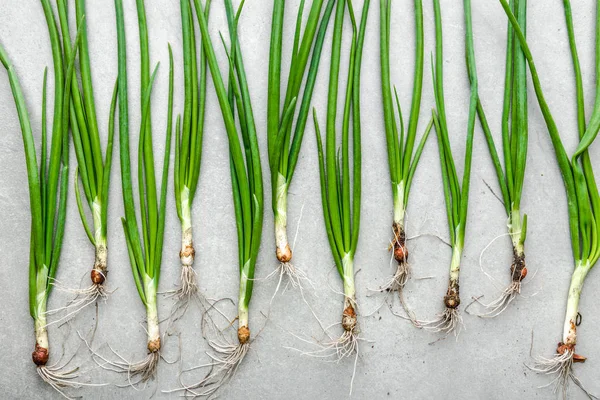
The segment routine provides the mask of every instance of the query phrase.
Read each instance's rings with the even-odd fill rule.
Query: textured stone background
[[[430,345],[439,336],[416,329],[393,315],[385,306],[371,316],[383,299],[368,292],[382,283],[393,270],[386,247],[390,237],[391,201],[381,105],[379,55],[379,3],[372,0],[364,57],[362,92],[363,141],[363,204],[360,242],[356,259],[358,299],[364,318],[360,319],[364,337],[354,383],[354,398],[516,399],[554,397],[550,389],[537,389],[550,381],[526,369],[533,340],[533,354],[552,355],[560,338],[572,261],[563,186],[542,116],[531,91],[529,158],[522,208],[529,216],[527,259],[533,280],[513,306],[495,321],[464,315],[466,328],[457,340],[450,338]],[[2,71],[0,81],[0,250],[0,340],[5,346],[0,357],[0,390],[5,398],[59,398],[36,374],[30,356],[34,343],[27,303],[29,204],[20,130],[6,75]],[[239,371],[222,394],[222,398],[331,399],[348,397],[353,359],[331,364],[303,356],[287,347],[312,349],[290,333],[322,340],[322,331],[295,289],[275,298],[269,320]],[[226,137],[213,89],[210,83],[201,176],[193,217],[197,255],[196,264],[202,291],[212,298],[237,297],[236,238],[230,184]],[[291,237],[299,224],[294,260],[315,282],[316,292],[307,291],[307,299],[327,326],[340,320],[341,298],[331,290],[340,290],[323,226],[314,131],[309,123],[289,201]],[[478,294],[490,299],[507,280],[511,253],[507,237],[496,241],[483,258],[484,267],[499,281],[496,286],[480,271],[480,252],[494,238],[506,232],[504,209],[483,182],[499,190],[481,130],[477,125],[468,226],[462,276],[463,302]],[[123,213],[118,156],[115,151],[109,210],[109,287],[116,290],[106,304],[100,304],[96,345],[107,355],[107,343],[126,358],[139,359],[145,355],[144,310],[135,290],[119,220]],[[546,95],[569,152],[575,148],[576,128],[573,76],[561,0],[529,2],[529,38]],[[0,1],[0,41],[10,55],[22,83],[37,140],[40,130],[43,67],[52,65],[47,31],[41,7],[36,0]],[[499,139],[503,84],[506,19],[498,1],[474,1],[473,16],[481,95],[495,134]],[[176,0],[147,0],[152,62],[162,62],[153,97],[155,152],[162,153],[166,120],[168,41],[174,46],[176,65],[176,111],[180,113],[183,95],[179,6]],[[448,121],[458,169],[462,171],[469,89],[464,61],[463,8],[458,0],[443,0]],[[267,0],[248,1],[240,23],[240,32],[268,183],[265,124],[269,36],[272,4]],[[89,1],[87,15],[98,115],[105,140],[110,96],[117,69],[114,6],[111,0]],[[427,236],[409,242],[415,277],[434,276],[427,280],[412,280],[407,286],[407,299],[421,318],[429,318],[441,311],[451,251],[437,239]],[[448,237],[436,141],[434,134],[426,146],[410,197],[408,235],[435,234]],[[392,80],[397,86],[407,116],[412,88],[414,26],[411,0],[398,0],[392,11]],[[594,311],[600,301],[600,277],[593,271],[581,299],[580,352],[589,357],[585,365],[578,365],[575,371],[592,392],[599,393],[600,348],[593,338],[600,330],[600,314]],[[94,256],[77,214],[74,195],[71,190],[64,248],[57,279],[70,288],[86,284]],[[589,115],[594,95],[594,1],[584,0],[573,3]],[[159,379],[140,392],[109,386],[72,392],[87,398],[177,398],[160,392],[177,386],[178,365],[160,364]],[[126,16],[129,59],[131,132],[135,139],[139,123],[138,40],[134,0],[126,0]],[[169,200],[161,284],[163,291],[172,288],[179,276],[178,252],[180,233],[172,193]],[[200,333],[200,313],[194,308],[180,324],[184,368],[208,361]],[[92,306],[74,320],[70,333],[67,326],[50,328],[53,356],[60,356],[62,342],[69,356],[80,343],[74,329],[87,333],[94,324],[95,312]],[[255,333],[263,326],[276,281],[257,281],[251,308],[251,322]],[[275,267],[271,214],[266,206],[263,243],[257,266],[257,277],[267,276]],[[95,366],[83,348],[73,361],[95,382],[125,382]],[[313,105],[324,115],[330,40],[328,35]],[[426,63],[420,133],[424,129],[433,103],[430,66]],[[210,21],[214,41],[219,30],[227,31],[223,5],[215,0]],[[425,1],[426,54],[433,50],[433,9],[430,1]],[[284,54],[289,55],[297,0],[289,1]],[[61,307],[71,296],[55,290],[49,308]],[[175,360],[179,354],[175,340],[164,350],[166,359]],[[171,299],[160,298],[160,311],[164,317],[171,306]],[[572,389],[572,399],[586,398],[580,391]],[[201,374],[186,375],[188,383]],[[598,145],[591,150],[598,160]],[[71,176],[76,162],[72,153]]]

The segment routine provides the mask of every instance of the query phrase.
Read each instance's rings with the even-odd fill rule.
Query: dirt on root
[[[32,358],[34,363],[38,366],[43,366],[47,364],[49,358],[49,354],[48,349],[42,347],[37,343],[36,343],[34,352],[32,354]]]
[[[250,331],[248,327],[246,326],[242,326],[238,328],[238,340],[240,344],[244,344],[249,342],[250,338]]]
[[[193,246],[193,242],[191,243],[186,245],[184,249],[180,251],[179,256],[180,254],[180,258],[190,257],[194,258],[195,256],[195,250]]]
[[[351,303],[344,309],[342,317],[342,325],[345,331],[353,331],[357,324],[357,315],[355,310]]]
[[[409,254],[406,245],[406,234],[403,228],[400,224],[394,222],[392,227],[394,236],[392,246],[394,258],[398,264],[400,264],[408,261],[408,256]]]
[[[460,297],[460,289],[458,281],[451,281],[448,288],[447,293],[444,297],[444,303],[446,307],[450,309],[454,309],[458,308],[461,302]]]
[[[157,339],[149,341],[147,346],[148,350],[150,353],[154,353],[159,351],[161,346],[161,342],[160,338],[157,338]]]
[[[513,248],[513,262],[510,268],[512,278],[513,282],[521,282],[527,275],[528,271],[526,267],[525,256],[524,252],[520,254]]]

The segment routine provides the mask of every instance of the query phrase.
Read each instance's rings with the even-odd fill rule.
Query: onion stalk
[[[240,277],[239,283],[237,344],[233,344],[216,339],[209,340],[209,344],[214,352],[218,354],[212,357],[211,370],[201,381],[175,390],[184,391],[191,396],[211,396],[230,379],[234,372],[242,362],[250,348],[251,339],[249,306],[253,289],[256,262],[261,240],[264,208],[264,203],[262,173],[256,128],[241,47],[238,39],[237,28],[244,2],[243,0],[235,11],[231,0],[225,1],[230,41],[230,47],[227,53],[229,64],[229,86],[225,86],[217,60],[213,44],[209,34],[206,7],[200,0],[194,0],[196,15],[200,29],[204,51],[220,106],[229,142],[231,179],[238,240],[239,271]],[[235,119],[235,109],[238,114],[239,129]]]
[[[161,343],[157,305],[157,294],[160,275],[165,222],[169,163],[173,113],[173,56],[169,45],[169,86],[166,137],[159,201],[157,192],[152,141],[152,129],[150,121],[152,85],[158,69],[158,64],[150,75],[147,27],[144,0],[136,0],[139,28],[141,63],[141,104],[142,118],[139,131],[138,154],[138,170],[137,185],[139,189],[139,203],[142,228],[140,234],[134,200],[130,155],[126,51],[126,41],[122,0],[115,0],[118,47],[118,59],[119,133],[122,186],[125,215],[122,221],[133,276],[138,293],[146,309],[147,319],[147,342],[148,356],[142,361],[133,363],[123,362],[110,363],[117,370],[138,378],[143,382],[154,377],[160,356]]]
[[[380,0],[380,43],[383,108],[391,183],[393,199],[393,218],[392,229],[393,237],[390,247],[397,265],[396,271],[390,280],[379,289],[383,292],[397,292],[403,305],[402,289],[410,278],[410,267],[408,261],[408,250],[406,244],[405,220],[412,181],[426,141],[431,131],[433,120],[430,121],[416,149],[415,144],[420,111],[423,82],[424,48],[423,15],[422,0],[414,0],[415,34],[415,64],[411,110],[408,128],[405,135],[404,122],[396,88],[392,91],[390,74],[390,48],[391,14],[392,2],[388,0]],[[394,110],[394,96],[398,117]],[[397,117],[399,120],[401,130],[398,130]]]
[[[61,372],[62,366],[48,364],[50,353],[50,346],[48,334],[47,308],[48,298],[53,289],[60,258],[64,236],[68,188],[69,158],[69,109],[67,105],[70,97],[76,50],[67,58],[63,58],[59,34],[55,22],[54,12],[48,0],[42,0],[41,4],[48,24],[54,68],[54,105],[53,120],[50,137],[47,132],[46,113],[46,96],[47,68],[44,72],[42,104],[41,153],[38,165],[34,139],[26,103],[17,74],[4,49],[0,45],[0,61],[7,71],[21,127],[29,186],[31,221],[29,269],[29,304],[30,314],[33,319],[36,343],[32,359],[37,368],[38,375],[62,395],[68,397],[64,392],[64,388],[76,388],[86,384],[75,381],[78,375],[76,370]],[[81,37],[80,29],[73,44],[74,49],[79,46]],[[48,154],[48,141],[50,141],[50,150]]]
[[[177,301],[174,307],[174,313],[178,310],[186,311],[189,302],[198,292],[196,273],[193,268],[195,253],[193,241],[192,216],[192,207],[199,179],[200,172],[205,115],[207,67],[205,55],[201,45],[199,53],[197,49],[192,10],[190,6],[189,0],[181,0],[180,5],[182,26],[183,48],[184,94],[184,109],[180,127],[176,134],[174,180],[176,207],[182,230],[180,255],[181,267],[180,285],[174,294]],[[207,1],[205,13],[207,17],[211,1]]]
[[[579,144],[570,159],[565,149],[557,126],[551,111],[546,101],[532,54],[529,48],[521,24],[507,0],[499,0],[514,30],[528,64],[538,102],[548,129],[565,187],[567,197],[571,243],[573,252],[574,268],[568,293],[566,313],[561,341],[558,344],[556,353],[551,359],[540,357],[531,369],[542,374],[556,374],[555,391],[561,389],[566,397],[570,379],[591,398],[595,398],[583,386],[580,380],[573,373],[573,363],[585,362],[586,358],[576,353],[577,337],[577,329],[580,322],[579,303],[584,282],[600,257],[598,238],[600,234],[600,198],[588,150],[600,130],[600,85],[596,81],[596,98],[592,114],[587,123],[585,114],[583,84],[573,25],[571,4],[569,0],[563,0],[569,41],[575,72]],[[596,19],[596,74],[600,73],[600,10]]]
[[[71,84],[71,98],[68,103],[71,129],[77,162],[75,185],[75,192],[79,214],[86,234],[95,249],[95,260],[90,274],[92,285],[84,289],[68,290],[75,292],[79,298],[53,313],[63,309],[72,310],[63,319],[70,317],[87,306],[96,302],[98,298],[106,298],[108,293],[103,286],[107,275],[107,250],[108,194],[112,157],[117,90],[116,83],[112,97],[108,130],[108,141],[105,157],[103,158],[97,121],[87,35],[87,27],[84,19],[85,9],[85,0],[75,0],[75,10],[78,30],[82,31],[79,49],[79,67],[81,82],[81,87],[74,73]],[[75,52],[70,42],[67,1],[58,1],[57,6],[65,58],[69,58]],[[92,216],[92,225],[88,223],[81,195],[79,178],[83,188],[86,204]]]
[[[344,301],[341,323],[344,331],[340,338],[327,345],[319,352],[339,358],[358,354],[359,333],[358,316],[358,308],[356,298],[354,258],[357,248],[360,224],[361,192],[361,139],[360,90],[363,47],[370,1],[366,0],[363,5],[361,20],[358,27],[351,1],[339,0],[336,8],[330,67],[326,130],[324,151],[316,110],[313,112],[318,151],[323,213],[328,240],[337,269],[343,284]],[[352,36],[347,81],[342,118],[341,149],[338,148],[338,134],[336,124],[338,109],[339,79],[341,61],[340,57],[343,39],[343,28],[346,11],[347,5],[352,25]],[[352,151],[350,154],[350,143],[352,143]]]
[[[301,280],[306,279],[306,274],[291,264],[292,253],[287,234],[287,226],[288,192],[296,166],[305,130],[327,28],[336,0],[328,0],[323,16],[320,20],[324,0],[313,0],[304,28],[302,30],[302,24],[305,2],[302,0],[298,9],[289,74],[282,108],[281,104],[281,70],[283,33],[285,4],[285,0],[274,0],[273,7],[269,66],[267,121],[268,151],[271,176],[272,198],[272,208],[274,215],[274,221],[276,256],[280,264],[280,279],[287,274],[293,286],[302,287]],[[303,80],[306,75],[306,82],[301,102],[298,101]],[[312,58],[307,73],[307,65],[312,48]],[[296,107],[300,103],[300,109],[296,119]]]
[[[477,88],[477,78],[473,56],[472,47],[467,47],[466,55],[471,88],[463,177],[461,186],[455,166],[455,162],[452,154],[446,117],[446,109],[444,93],[442,23],[441,8],[438,0],[434,0],[436,39],[435,64],[433,68],[434,90],[437,110],[433,112],[435,129],[437,135],[447,215],[452,253],[448,287],[444,300],[445,311],[432,321],[421,321],[423,328],[442,333],[459,335],[462,319],[459,313],[460,297],[460,270],[464,244],[467,217],[471,167],[473,148],[473,139],[478,99]],[[467,28],[467,42],[473,33]],[[470,6],[469,0],[465,0],[465,7]]]
[[[481,102],[478,98],[477,111],[497,176],[507,217],[508,235],[511,239],[513,250],[513,261],[510,268],[511,284],[505,288],[497,299],[487,304],[482,303],[487,310],[481,317],[496,317],[504,311],[521,291],[521,285],[527,274],[524,248],[527,226],[527,215],[521,213],[520,207],[526,167],[528,136],[527,88],[526,61],[520,46],[516,40],[514,30],[508,22],[504,98],[502,117],[502,148],[504,163],[504,170]],[[511,1],[511,9],[525,32],[526,14],[526,1]],[[467,39],[467,45],[474,54],[473,46],[470,5],[465,4],[465,18],[469,32]],[[472,57],[471,62],[476,62]]]

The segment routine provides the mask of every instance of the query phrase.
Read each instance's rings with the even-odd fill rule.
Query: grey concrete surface
[[[560,338],[572,263],[564,189],[545,125],[531,90],[529,155],[522,208],[529,216],[527,259],[532,280],[512,306],[497,320],[485,320],[464,314],[465,329],[460,336],[429,344],[440,336],[416,329],[384,307],[375,312],[383,298],[370,292],[392,274],[388,249],[392,208],[381,107],[379,54],[379,2],[371,3],[362,74],[363,160],[363,200],[360,241],[356,261],[362,337],[352,398],[459,399],[555,399],[550,388],[538,389],[551,379],[531,373],[525,366],[532,354],[551,356]],[[47,399],[60,397],[40,380],[30,359],[34,343],[32,321],[28,314],[27,277],[29,247],[29,203],[20,129],[6,74],[0,72],[0,342],[6,345],[0,353],[0,397],[4,399]],[[251,323],[255,333],[265,326],[241,368],[220,395],[228,399],[339,399],[348,397],[354,360],[329,363],[302,355],[289,348],[315,349],[292,335],[318,341],[325,337],[297,290],[288,290],[274,299],[268,324],[264,321],[276,280],[258,280],[251,306]],[[211,83],[209,89],[202,169],[193,215],[197,256],[196,265],[202,291],[212,298],[237,297],[236,241],[225,131]],[[289,200],[290,236],[298,229],[293,261],[307,272],[317,290],[305,294],[325,325],[339,321],[341,311],[340,282],[336,275],[323,224],[314,129],[309,124]],[[511,251],[508,238],[499,238],[483,256],[483,265],[498,281],[495,286],[479,269],[480,254],[486,245],[507,230],[502,206],[486,186],[498,187],[480,127],[476,127],[470,208],[462,273],[462,294],[465,304],[474,295],[494,296],[508,282]],[[115,152],[109,207],[109,288],[116,290],[106,303],[100,303],[95,344],[108,355],[107,343],[129,360],[145,356],[144,310],[134,287],[119,219],[123,214],[118,156]],[[547,98],[569,152],[576,144],[574,82],[561,0],[529,2],[529,39]],[[52,65],[47,31],[41,7],[36,0],[10,1],[0,1],[0,41],[10,55],[22,83],[37,140],[40,136],[43,67]],[[473,17],[481,96],[498,139],[502,101],[506,20],[498,1],[473,1]],[[147,7],[152,62],[162,62],[153,97],[155,150],[162,153],[166,120],[168,41],[173,45],[176,63],[176,112],[182,111],[182,67],[179,8],[175,0],[148,0]],[[462,3],[456,0],[443,0],[446,89],[451,140],[460,173],[462,169],[469,89],[464,61],[464,31]],[[266,101],[271,2],[267,0],[248,0],[239,27],[259,134],[266,184],[268,175],[266,149]],[[451,250],[437,239],[425,235],[409,242],[415,278],[407,286],[406,298],[419,317],[430,318],[442,310]],[[89,1],[87,15],[97,108],[105,141],[110,96],[117,69],[114,6],[111,0]],[[427,144],[411,191],[408,235],[431,234],[448,237],[436,141],[434,136]],[[594,336],[600,332],[600,276],[593,270],[582,295],[578,350],[589,358],[574,370],[591,392],[600,394],[600,346]],[[397,85],[405,111],[409,109],[414,56],[412,1],[395,0],[392,15],[392,81]],[[80,222],[71,190],[64,248],[57,278],[67,287],[86,285],[94,254]],[[158,379],[139,391],[112,385],[69,392],[90,399],[129,398],[178,398],[160,391],[177,387],[178,364],[161,363]],[[594,95],[594,1],[581,0],[573,4],[589,114]],[[135,1],[125,0],[129,58],[131,132],[135,138],[139,120],[139,58]],[[178,255],[180,236],[170,181],[161,290],[172,289],[179,276]],[[53,358],[73,354],[81,343],[74,331],[89,332],[95,322],[95,310],[91,306],[68,325],[49,329]],[[205,342],[200,335],[200,312],[193,308],[180,323],[183,369],[208,361]],[[257,277],[266,277],[276,266],[270,209],[266,207],[263,241],[257,267]],[[83,381],[125,384],[125,378],[104,371],[94,365],[85,349],[79,349],[73,363],[82,367]],[[328,35],[313,105],[324,115],[330,40]],[[426,62],[420,132],[424,129],[433,101],[430,66]],[[215,0],[210,23],[214,40],[226,27],[223,4]],[[299,1],[293,0],[287,6],[284,55],[290,54],[294,13]],[[426,53],[434,49],[432,1],[425,0]],[[49,309],[63,306],[72,295],[56,290],[51,296]],[[163,354],[169,361],[178,359],[177,343],[173,339]],[[160,314],[167,315],[172,300],[160,297]],[[581,391],[571,388],[571,399],[585,399]],[[200,371],[185,375],[186,383],[201,377]],[[595,166],[600,155],[596,144],[591,150]],[[224,68],[223,51],[217,49]]]

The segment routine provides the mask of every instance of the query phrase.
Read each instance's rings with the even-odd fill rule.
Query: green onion
[[[193,16],[189,0],[181,0],[180,5],[182,26],[183,48],[184,94],[184,110],[181,124],[177,123],[176,136],[176,154],[174,178],[175,182],[175,194],[177,213],[181,224],[182,234],[180,257],[182,267],[181,271],[180,286],[175,292],[177,300],[175,309],[185,310],[190,299],[198,294],[196,274],[193,268],[195,253],[193,244],[192,221],[192,206],[198,183],[200,172],[205,113],[207,68],[206,58],[200,44],[199,56],[197,56],[196,37],[194,29]],[[207,1],[205,12],[207,18],[211,1]]]
[[[467,62],[471,88],[463,179],[461,184],[455,166],[455,162],[452,154],[446,117],[446,109],[444,93],[442,23],[441,8],[438,0],[434,0],[436,39],[435,64],[433,68],[434,91],[437,111],[433,113],[434,124],[437,135],[443,181],[444,192],[452,253],[449,282],[447,292],[444,298],[445,311],[434,320],[422,322],[424,328],[447,334],[453,333],[458,334],[462,320],[458,310],[461,301],[459,281],[462,254],[464,247],[464,241],[467,216],[471,166],[473,147],[473,138],[478,99],[477,84],[477,78],[472,47],[467,47]],[[467,28],[466,41],[472,40],[472,31]],[[465,0],[465,8],[470,7],[470,0]]]
[[[52,128],[50,136],[50,153],[47,152],[48,135],[46,125],[46,93],[47,69],[44,73],[44,80],[42,104],[42,124],[41,156],[38,164],[33,134],[25,99],[16,73],[4,49],[0,45],[0,61],[7,71],[21,127],[29,185],[31,220],[29,274],[29,298],[30,314],[34,321],[36,345],[32,357],[40,377],[64,396],[63,388],[78,387],[85,384],[73,381],[78,376],[75,370],[62,373],[59,367],[46,365],[49,358],[49,343],[47,327],[47,302],[54,285],[54,280],[57,272],[64,236],[68,187],[69,149],[68,131],[69,125],[69,109],[66,105],[70,97],[76,51],[64,60],[61,48],[60,39],[53,10],[48,0],[40,1],[48,24],[54,67],[54,110]],[[81,29],[73,45],[77,49],[81,38]]]
[[[344,330],[341,337],[325,347],[322,351],[332,350],[331,355],[339,358],[358,353],[359,331],[357,318],[358,314],[355,285],[354,260],[357,248],[360,223],[361,191],[361,141],[360,90],[363,47],[370,0],[365,0],[359,28],[357,25],[352,1],[340,0],[337,4],[335,17],[329,80],[326,133],[326,147],[324,152],[316,110],[313,112],[318,149],[322,202],[326,230],[334,261],[343,284],[344,302],[341,324]],[[343,39],[343,28],[346,6],[348,6],[353,31],[348,69],[347,84],[342,118],[341,149],[337,146],[338,135],[336,124],[337,116],[341,50]],[[352,168],[350,164],[350,154],[352,154]],[[352,153],[350,153],[350,142],[352,142]]]
[[[502,117],[502,146],[504,161],[504,171],[480,100],[477,104],[477,110],[495,169],[508,219],[507,226],[513,249],[513,260],[510,270],[512,283],[504,289],[499,298],[487,304],[483,304],[489,311],[479,316],[486,317],[496,317],[505,310],[521,291],[521,283],[527,275],[527,270],[525,260],[524,245],[526,237],[527,219],[527,214],[521,215],[520,206],[526,167],[528,136],[527,94],[526,61],[520,46],[515,40],[514,31],[509,22],[507,32],[506,70],[505,75],[504,102]],[[526,15],[526,1],[513,1],[510,8],[516,15],[521,26],[525,29]],[[467,44],[469,51],[474,53],[472,36],[471,15],[471,10],[465,6],[465,17],[468,29],[470,33],[467,38]],[[470,62],[475,62],[473,57]]]
[[[597,187],[588,149],[600,131],[600,85],[596,84],[596,98],[594,108],[591,116],[586,124],[582,78],[575,38],[570,0],[564,0],[564,7],[567,24],[570,48],[574,64],[577,100],[579,144],[570,159],[566,152],[553,116],[545,99],[534,61],[519,20],[506,0],[499,0],[510,21],[528,63],[537,99],[549,132],[554,147],[557,160],[563,179],[567,194],[570,231],[574,262],[574,268],[568,293],[567,308],[564,325],[562,339],[553,358],[539,358],[531,369],[542,374],[557,374],[555,390],[562,389],[565,397],[570,379],[591,398],[596,398],[585,390],[581,382],[573,373],[573,363],[584,362],[586,358],[574,352],[577,342],[577,328],[580,322],[579,302],[585,279],[600,257],[600,247],[598,243],[600,232],[600,195]],[[600,70],[600,13],[597,11],[596,28],[596,73]]]
[[[128,376],[136,376],[145,381],[155,376],[161,346],[157,305],[157,293],[160,275],[166,210],[167,188],[173,113],[173,56],[169,45],[169,93],[166,139],[159,201],[157,196],[156,179],[154,169],[154,158],[150,118],[152,85],[158,69],[158,64],[150,75],[148,37],[144,1],[136,0],[138,17],[141,60],[141,102],[142,120],[140,126],[138,148],[138,179],[140,214],[142,224],[141,235],[138,225],[134,199],[130,159],[126,45],[123,7],[122,0],[115,0],[118,46],[118,56],[119,134],[122,186],[125,216],[122,220],[132,271],[136,287],[147,313],[148,357],[138,363],[116,362],[111,364],[119,370],[128,373]]]
[[[280,279],[287,273],[293,285],[301,287],[300,279],[306,279],[305,273],[291,265],[292,254],[287,235],[287,220],[288,192],[296,166],[308,117],[326,32],[335,2],[335,0],[329,0],[320,24],[319,19],[324,0],[313,0],[304,28],[302,30],[302,24],[305,1],[301,1],[297,14],[293,46],[289,74],[282,108],[281,104],[281,66],[285,0],[274,0],[273,9],[269,67],[269,77],[267,119],[268,152],[271,175],[272,205],[274,220],[276,255],[280,265]],[[294,121],[302,83],[306,74],[306,82],[298,115]],[[313,48],[311,63],[306,73],[311,48]]]
[[[112,153],[117,92],[116,84],[112,95],[108,132],[108,142],[105,156],[103,159],[100,141],[100,137],[96,114],[89,54],[86,24],[84,20],[85,0],[75,0],[75,8],[78,29],[82,31],[79,49],[79,66],[81,82],[81,90],[75,73],[72,78],[72,95],[69,102],[71,127],[78,166],[76,170],[75,191],[79,214],[84,228],[90,241],[95,248],[95,260],[91,273],[92,285],[88,288],[74,291],[82,298],[70,303],[68,308],[78,308],[67,314],[67,318],[100,298],[106,298],[108,293],[103,286],[107,272],[107,236],[108,192],[112,159]],[[58,12],[63,41],[63,49],[66,59],[72,55],[73,49],[69,41],[68,6],[67,1],[57,1]],[[90,228],[86,217],[79,187],[79,176],[87,205],[93,217],[93,223]]]
[[[212,368],[201,381],[191,385],[186,385],[173,391],[184,391],[193,396],[210,396],[229,380],[249,350],[251,341],[249,322],[249,305],[252,295],[256,262],[261,240],[264,206],[262,173],[256,128],[240,44],[238,40],[237,27],[244,0],[235,12],[231,0],[225,0],[225,4],[231,44],[227,54],[229,62],[229,85],[226,89],[217,60],[212,40],[209,35],[206,8],[200,0],[194,0],[196,14],[200,29],[204,51],[211,74],[221,110],[229,142],[232,188],[238,239],[239,272],[240,276],[239,287],[237,344],[223,343],[219,340],[209,340],[209,344],[214,352],[218,354],[212,357],[213,361],[208,366]],[[237,109],[239,128],[236,124],[234,113]]]
[[[410,267],[408,263],[408,250],[406,246],[405,218],[411,184],[426,141],[430,133],[434,120],[430,121],[416,149],[414,148],[420,111],[423,82],[424,48],[423,15],[422,0],[414,0],[415,29],[416,33],[415,44],[415,55],[416,63],[413,80],[413,89],[411,110],[408,128],[405,135],[404,123],[398,95],[395,86],[393,96],[390,79],[390,25],[392,2],[388,0],[380,0],[380,43],[383,108],[390,175],[392,185],[393,203],[393,220],[392,227],[393,237],[390,248],[397,263],[396,271],[390,280],[379,289],[383,292],[397,291],[403,305],[402,291],[410,276]],[[395,96],[398,117],[400,124],[400,133],[398,129],[393,98]]]

